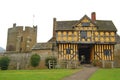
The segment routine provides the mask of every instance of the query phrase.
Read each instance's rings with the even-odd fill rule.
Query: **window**
[[[79,37],[83,38],[87,38],[87,32],[85,31],[81,31],[80,34],[81,36]]]
[[[21,38],[21,42],[23,42],[23,35]]]
[[[30,37],[29,41],[31,42],[32,40]]]
[[[71,49],[70,51],[70,49],[66,49],[66,54],[70,54]]]
[[[82,26],[86,27],[90,26],[90,23],[88,22],[84,22],[83,21]]]
[[[110,56],[111,52],[110,50],[104,50],[104,55],[109,56]]]
[[[22,52],[22,48],[20,48],[20,52]]]

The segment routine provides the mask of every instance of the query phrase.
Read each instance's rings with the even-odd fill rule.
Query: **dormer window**
[[[86,27],[90,26],[90,23],[88,22],[83,22],[82,25],[84,27]]]

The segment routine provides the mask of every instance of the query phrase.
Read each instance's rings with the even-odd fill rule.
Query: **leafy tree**
[[[37,54],[33,54],[31,57],[31,65],[34,67],[38,66],[40,61],[40,56]]]
[[[0,63],[1,70],[7,70],[9,65],[10,59],[6,56],[2,57],[1,56]]]

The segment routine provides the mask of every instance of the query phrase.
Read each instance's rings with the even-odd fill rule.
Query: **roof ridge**
[[[78,20],[65,20],[63,21],[56,21],[59,22],[65,22],[76,21],[80,21]]]
[[[98,21],[113,21],[111,20],[95,20]]]

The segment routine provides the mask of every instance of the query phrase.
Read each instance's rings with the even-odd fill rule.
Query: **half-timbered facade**
[[[58,60],[60,61],[64,60],[71,61],[80,61],[81,63],[82,57],[83,55],[84,57],[84,62],[86,63],[90,63],[95,60],[103,61],[101,60],[113,61],[114,59],[114,46],[116,43],[116,34],[117,30],[112,21],[108,20],[96,20],[96,15],[94,11],[91,15],[91,19],[86,15],[81,18],[80,20],[66,21],[56,21],[56,19],[54,19],[54,27],[53,38],[56,38],[56,41],[58,49]]]

